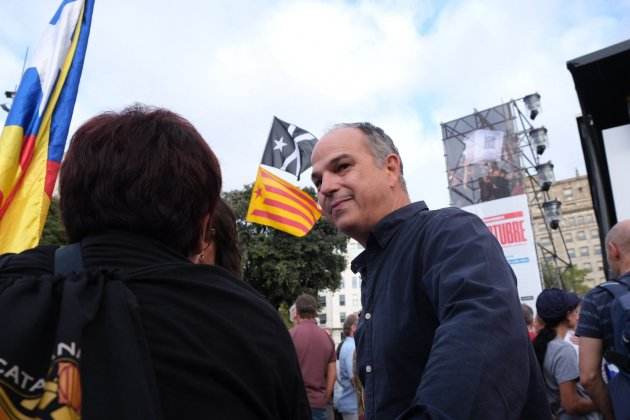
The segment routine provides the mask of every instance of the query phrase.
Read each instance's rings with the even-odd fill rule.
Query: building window
[[[587,247],[580,247],[580,256],[589,256],[589,248]]]
[[[354,308],[356,308],[360,307],[360,301],[358,296],[353,296],[352,299],[352,304]]]
[[[345,306],[345,295],[341,294],[340,296],[339,294],[339,305],[341,306]]]
[[[584,223],[584,216],[577,216],[576,220],[576,224],[579,225],[583,225]]]
[[[593,247],[594,255],[601,255],[601,247],[596,245],[596,246]]]
[[[346,313],[344,312],[340,312],[340,321],[341,323],[345,322],[346,317]]]
[[[572,233],[568,233],[564,234],[565,241],[567,242],[571,242],[573,241],[573,237]]]
[[[592,239],[596,239],[599,238],[599,233],[598,229],[592,229],[591,232],[591,237]]]
[[[319,323],[323,325],[327,323],[327,314],[320,314],[319,317]]]
[[[318,303],[320,308],[325,308],[326,306],[326,296],[319,295],[318,298]]]
[[[573,192],[571,188],[567,188],[563,190],[564,199],[568,199],[569,200],[573,198]]]
[[[575,250],[572,248],[568,249],[567,248],[568,255],[573,258],[577,257],[576,256]]]
[[[586,238],[586,236],[585,231],[578,231],[576,234],[577,241],[578,240],[585,240]]]
[[[590,262],[587,262],[583,264],[583,269],[585,269],[591,271],[592,271],[592,266]]]

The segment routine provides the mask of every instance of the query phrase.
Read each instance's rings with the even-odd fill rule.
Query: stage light
[[[543,211],[545,219],[551,229],[557,229],[559,226],[561,215],[561,202],[555,199],[554,200],[543,202]]]
[[[530,119],[534,120],[540,111],[540,101],[541,95],[537,93],[524,96],[523,100],[527,108],[530,112]]]
[[[1,104],[0,103],[0,108],[6,112],[10,112],[10,107],[5,103]]]
[[[539,182],[542,191],[548,191],[550,187],[555,180],[553,169],[554,165],[550,161],[536,166],[537,175]]]
[[[14,97],[16,93],[15,91],[5,91],[4,93],[6,98],[10,99]]]
[[[539,128],[534,128],[529,130],[529,135],[536,149],[536,153],[539,155],[543,154],[548,144],[547,130],[544,126]]]

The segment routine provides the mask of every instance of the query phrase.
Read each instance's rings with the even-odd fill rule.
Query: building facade
[[[350,269],[350,263],[359,253],[363,251],[363,247],[353,239],[350,239],[347,246],[346,267],[342,274],[342,278],[340,288],[333,292],[329,290],[321,291],[318,296],[319,300],[319,318],[320,326],[329,330],[336,344],[340,343],[343,324],[347,315],[361,311],[361,278],[359,274],[354,274]]]
[[[599,230],[595,217],[587,175],[557,181],[552,184],[549,193],[550,197],[560,200],[562,213],[559,230],[549,232],[540,206],[543,201],[542,193],[538,192],[538,201],[530,188],[528,192],[530,210],[534,231],[534,235],[537,246],[538,261],[542,271],[543,263],[553,264],[553,257],[554,247],[557,255],[567,262],[570,256],[571,263],[578,268],[589,271],[585,279],[586,286],[592,287],[604,281],[605,277]],[[564,242],[559,231],[561,230],[564,237]]]

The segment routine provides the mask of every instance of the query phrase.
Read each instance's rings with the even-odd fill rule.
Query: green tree
[[[545,288],[554,287],[564,288],[564,289],[575,292],[579,294],[584,294],[590,289],[585,283],[586,276],[590,271],[585,269],[581,269],[574,265],[568,266],[564,266],[560,265],[557,269],[551,262],[547,262],[542,266],[543,280]]]
[[[42,245],[63,245],[67,244],[67,238],[65,230],[61,221],[61,216],[58,198],[53,198],[49,210],[47,218],[39,244]]]
[[[252,185],[247,185],[241,190],[234,190],[224,194],[224,198],[236,214],[240,249],[242,254],[243,278],[261,293],[278,309],[283,303],[289,307],[300,293],[309,293],[316,296],[318,291],[326,289],[336,290],[339,286],[342,272],[346,264],[344,255],[347,247],[347,238],[336,230],[332,225],[323,219],[318,221],[311,232],[300,239],[269,227],[247,222],[245,218],[251,194]],[[314,196],[314,189],[306,189],[310,195]]]

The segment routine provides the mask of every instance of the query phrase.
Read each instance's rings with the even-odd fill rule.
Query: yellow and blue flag
[[[0,137],[0,253],[21,251],[37,245],[43,229],[64,150],[77,93],[89,36],[94,0],[63,0],[47,27],[37,48],[28,62]]]

